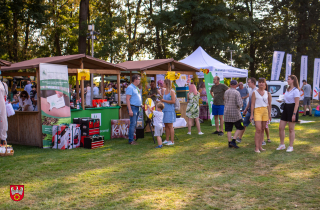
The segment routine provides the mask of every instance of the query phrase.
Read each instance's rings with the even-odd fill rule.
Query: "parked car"
[[[281,103],[277,102],[276,99],[278,99],[280,95],[285,93],[288,85],[286,81],[275,80],[269,81],[271,80],[267,80],[268,90],[271,94],[272,98],[272,102],[271,113],[272,118],[278,118],[283,111],[280,107],[281,105]],[[258,81],[256,84],[257,88],[258,86]],[[249,90],[252,88],[248,88]]]

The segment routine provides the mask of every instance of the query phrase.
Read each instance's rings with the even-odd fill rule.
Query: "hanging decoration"
[[[181,75],[180,74],[180,73],[175,74],[175,72],[173,71],[168,71],[165,76],[165,79],[168,79],[172,81],[179,79]]]
[[[199,70],[205,74],[208,74],[209,73],[209,69],[201,69]]]

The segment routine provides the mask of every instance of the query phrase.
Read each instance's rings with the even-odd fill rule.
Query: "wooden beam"
[[[76,74],[76,100],[79,100],[79,87],[78,74]],[[75,104],[75,106],[76,106],[76,105]]]
[[[36,76],[36,72],[10,72],[4,71],[6,72],[2,72],[1,75],[2,76]]]
[[[130,79],[129,83],[133,82],[132,81],[132,72],[130,70],[130,74],[128,75],[130,75]]]
[[[79,79],[81,79],[81,105],[83,110],[85,110],[85,109],[84,100],[85,102],[84,93],[84,79],[83,81],[80,77]],[[83,69],[84,65],[83,62],[83,58],[81,58],[80,61],[80,69]]]
[[[101,74],[101,78],[100,91],[102,95],[102,99],[104,99],[104,74]]]
[[[116,75],[121,74],[121,71],[117,70],[113,70],[101,69],[89,69],[90,71],[90,73],[99,74],[112,74]],[[68,72],[69,74],[76,73],[77,73],[77,69],[73,68],[68,68]]]
[[[168,71],[171,71],[171,63],[168,63]]]
[[[156,75],[159,74],[165,74],[168,72],[166,71],[162,71],[156,70],[158,71],[149,70],[145,70],[147,71],[144,71],[148,76],[156,74]],[[177,73],[189,75],[193,75],[195,73],[192,71],[174,71]]]
[[[42,130],[42,126],[41,109],[41,98],[40,83],[40,79],[39,68],[36,68],[36,73],[37,89],[37,100],[38,114],[37,112],[38,117],[37,117],[39,121],[39,124],[38,125],[40,129],[36,129],[39,130],[38,138],[39,142],[39,147],[42,147],[43,148]]]
[[[118,105],[121,107],[122,106],[121,103],[121,94],[120,79],[120,75],[117,75],[117,87],[118,101]],[[121,108],[119,110],[119,119],[121,119]]]

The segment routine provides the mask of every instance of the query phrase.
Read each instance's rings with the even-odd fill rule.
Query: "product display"
[[[84,140],[84,148],[92,149],[96,148],[101,147],[104,145],[104,137],[102,136],[94,136],[90,137],[85,137]]]

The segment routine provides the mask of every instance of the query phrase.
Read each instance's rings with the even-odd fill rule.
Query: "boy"
[[[161,148],[163,147],[162,143],[162,139],[161,137],[163,133],[163,114],[162,110],[164,109],[164,104],[162,102],[158,102],[156,105],[156,111],[153,111],[149,105],[148,108],[154,115],[153,119],[154,131],[154,136],[158,137],[157,138],[158,146],[155,148]]]

